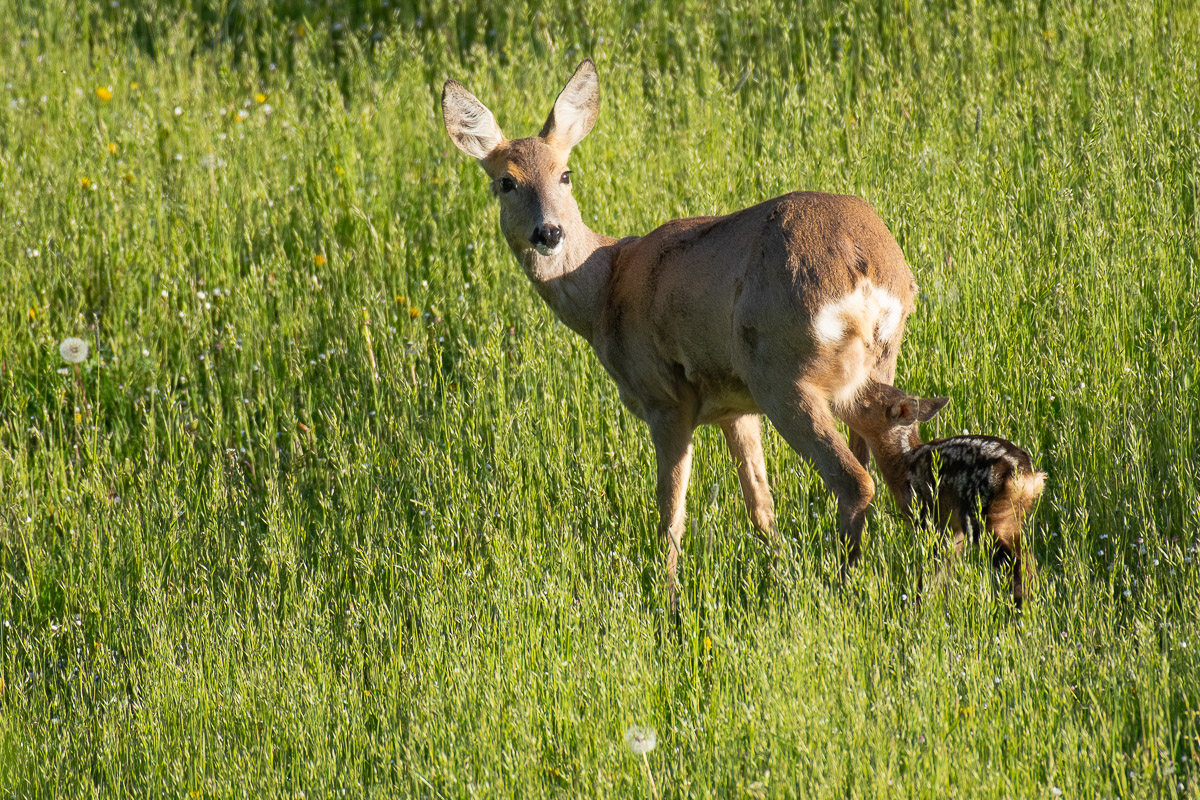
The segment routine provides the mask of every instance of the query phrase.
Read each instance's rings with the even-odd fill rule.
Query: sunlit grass
[[[1200,374],[1198,22],[1195,10],[1161,7],[998,10],[915,5],[893,17],[854,3],[783,12],[757,1],[740,7],[624,5],[375,9],[368,19],[263,4],[154,10],[52,3],[10,9],[0,59],[0,796],[648,797],[647,767],[664,797],[1172,797],[1200,793],[1196,744]],[[506,251],[482,173],[445,138],[436,98],[450,76],[484,99],[509,135],[535,133],[566,76],[584,54],[601,70],[601,120],[573,159],[575,190],[587,222],[609,235],[641,233],[674,216],[722,213],[795,188],[857,193],[871,200],[897,237],[921,285],[897,379],[906,390],[953,399],[927,434],[988,433],[1016,440],[1051,477],[1030,534],[1041,570],[1019,619],[982,553],[969,549],[948,592],[914,601],[917,576],[941,558],[935,542],[907,530],[882,491],[869,525],[862,568],[838,585],[835,504],[814,473],[771,432],[765,446],[788,558],[775,578],[745,516],[734,470],[717,431],[698,435],[678,623],[665,613],[649,439],[581,340],[553,320]],[[631,755],[622,737],[636,723],[658,732],[653,752]],[[89,344],[78,370],[59,353],[69,336]]]

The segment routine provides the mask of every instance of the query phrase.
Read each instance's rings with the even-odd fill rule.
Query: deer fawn
[[[909,396],[892,386],[871,381],[863,388],[847,416],[849,425],[867,440],[883,478],[910,522],[915,511],[920,521],[931,521],[952,531],[955,551],[960,553],[967,538],[977,543],[984,530],[991,540],[993,566],[998,570],[1007,562],[1012,561],[1012,590],[1017,609],[1023,604],[1026,573],[1031,571],[1032,558],[1022,550],[1021,530],[1028,512],[1044,488],[1045,473],[1037,471],[1027,453],[1008,440],[987,436],[960,436],[923,443],[918,432],[919,424],[933,418],[949,403],[949,398],[923,399]]]
[[[865,441],[852,432],[849,447],[837,430],[834,419],[869,379],[891,383],[907,315],[912,311],[916,283],[898,245],[870,205],[859,198],[807,192],[788,194],[725,216],[671,220],[646,235],[615,239],[593,232],[584,223],[572,194],[568,155],[591,130],[599,113],[599,84],[591,59],[582,62],[557,98],[539,136],[506,140],[490,111],[456,81],[446,81],[441,99],[445,127],[455,145],[482,165],[499,200],[501,231],[534,287],[563,323],[587,340],[618,387],[622,402],[649,426],[656,455],[659,533],[667,545],[667,582],[672,608],[677,602],[676,572],[682,534],[694,428],[702,424],[720,424],[736,465],[749,518],[760,536],[774,548],[779,542],[763,457],[760,415],[765,413],[793,449],[810,458],[837,498],[847,566],[857,561],[866,512],[874,493]]]

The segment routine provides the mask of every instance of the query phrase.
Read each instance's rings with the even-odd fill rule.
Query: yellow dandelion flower
[[[139,89],[139,83],[136,81],[132,81],[130,84],[130,89],[135,91]]]
[[[403,295],[398,295],[395,299],[396,302],[401,305],[407,305],[408,301],[407,297]]]
[[[118,145],[114,142],[110,142],[107,146],[108,152],[114,155],[118,153]]]
[[[313,261],[316,266],[324,266],[327,262],[326,257],[322,254],[318,253],[313,256]]]
[[[77,425],[81,424],[82,420],[82,416],[80,411],[76,410],[74,416],[75,424]]]
[[[34,307],[30,307],[28,311],[28,315],[31,322],[36,319],[36,310]]]
[[[79,177],[79,184],[82,188],[87,189],[92,186],[92,182],[90,178],[86,177]]]
[[[339,176],[345,175],[344,174],[344,170],[339,166],[335,166],[334,169],[335,173]]]
[[[254,98],[257,103],[261,105],[266,102],[267,96],[263,93],[260,92],[255,94]]]
[[[704,648],[706,652],[711,650],[711,638],[706,635],[704,639]]]
[[[420,312],[418,308],[414,306],[410,306],[409,311],[410,318],[415,319],[420,316]]]
[[[113,92],[111,88],[106,86],[101,86],[96,88],[96,93],[99,99],[106,102],[112,99],[113,95]]]
[[[306,32],[306,28],[302,25],[298,25],[295,30],[296,35],[299,37],[305,36]]]

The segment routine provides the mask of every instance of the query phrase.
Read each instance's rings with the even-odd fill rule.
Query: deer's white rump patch
[[[836,406],[850,403],[866,383],[872,370],[883,354],[884,348],[897,346],[905,315],[902,301],[865,278],[849,293],[822,306],[812,320],[813,335],[819,344],[826,349],[826,355],[837,374],[837,379],[831,382],[831,400]]]
[[[858,338],[871,349],[891,342],[897,333],[904,318],[903,305],[899,299],[880,287],[875,287],[870,280],[862,280],[853,291],[824,305],[813,318],[813,332],[819,342],[829,345],[837,345],[852,337]]]

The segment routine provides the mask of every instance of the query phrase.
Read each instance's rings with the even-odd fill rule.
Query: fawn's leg
[[[844,569],[854,565],[859,560],[861,536],[867,511],[874,494],[874,482],[839,434],[827,400],[820,391],[803,380],[798,380],[787,393],[780,393],[776,386],[769,386],[761,393],[751,386],[756,401],[792,448],[812,461],[821,477],[837,498],[839,514],[839,532],[845,548]]]
[[[951,570],[954,562],[963,551],[965,546],[966,537],[961,518],[957,513],[949,518],[948,526],[951,539],[951,546],[944,557],[941,565],[932,582],[934,590],[940,592],[944,590],[949,580]]]
[[[677,567],[684,527],[686,491],[690,475],[692,452],[693,423],[690,417],[681,413],[674,412],[657,416],[650,423],[657,464],[657,503],[659,514],[658,530],[660,539],[665,539],[667,546],[667,587],[672,609],[677,609]]]
[[[761,440],[761,422],[758,415],[746,414],[720,423],[730,451],[736,463],[743,496],[750,520],[762,539],[774,550],[778,550],[780,539],[776,529],[773,502],[767,478]]]
[[[999,572],[1011,561],[1012,572],[1011,581],[1014,603],[1018,610],[1022,609],[1025,593],[1025,581],[1028,565],[1022,557],[1021,539],[1022,515],[1019,509],[1012,507],[1012,503],[998,502],[988,511],[987,528],[993,538],[992,561],[994,569]]]

